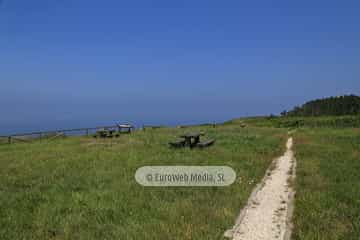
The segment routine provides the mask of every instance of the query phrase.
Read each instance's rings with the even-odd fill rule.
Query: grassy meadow
[[[149,129],[112,139],[95,139],[91,137],[70,137],[48,141],[35,141],[31,143],[0,144],[0,239],[223,239],[223,232],[232,226],[240,210],[245,204],[253,188],[261,179],[273,159],[284,151],[287,132],[291,130],[294,141],[294,149],[297,160],[297,175],[294,185],[296,189],[293,236],[294,240],[311,240],[360,239],[360,131],[357,116],[339,117],[315,117],[257,118],[236,119],[214,128],[206,125],[187,128],[169,128]],[[228,165],[237,172],[237,181],[229,187],[143,187],[135,182],[134,175],[137,168],[147,165]],[[205,149],[172,149],[166,144],[184,132],[205,131],[207,137],[216,139],[215,145]]]
[[[184,129],[170,128],[150,129],[112,139],[95,139],[91,137],[70,137],[48,141],[0,145],[0,239],[136,239],[221,239],[225,230],[232,226],[240,210],[246,202],[252,189],[260,180],[274,157],[280,155],[284,150],[286,138],[286,129],[241,127],[237,124],[228,124],[214,128],[204,126]],[[171,187],[161,188],[141,186],[135,182],[134,175],[136,169],[145,165],[226,165],[231,167],[237,172],[237,181],[229,187]],[[172,149],[166,144],[182,133],[195,130],[205,131],[207,137],[216,139],[215,145],[205,149]]]
[[[286,128],[291,130],[294,140],[294,149],[297,161],[297,174],[295,184],[296,192],[294,218],[293,216],[294,228],[292,239],[297,240],[332,240],[339,239],[350,240],[360,239],[360,115],[355,116],[290,117],[258,117],[232,120],[226,124],[244,124],[248,126],[268,128]]]
[[[338,239],[355,240],[360,239],[360,128],[333,129],[324,129],[303,129],[295,132],[295,149],[297,161],[296,196],[295,200],[294,227],[293,240],[333,240]]]

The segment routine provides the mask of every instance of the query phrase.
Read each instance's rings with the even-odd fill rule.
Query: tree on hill
[[[337,116],[342,115],[353,115],[360,114],[360,97],[355,95],[346,95],[342,96],[332,97],[322,99],[318,99],[310,101],[306,103],[299,107],[299,106],[294,107],[291,111],[286,112],[286,111],[282,112],[282,116],[315,116],[330,115],[328,116],[335,115]]]

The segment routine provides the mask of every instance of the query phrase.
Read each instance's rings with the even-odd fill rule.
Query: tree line
[[[355,95],[345,95],[341,96],[331,97],[320,99],[318,99],[307,102],[301,106],[295,106],[292,110],[288,111],[284,111],[280,114],[283,116],[330,116],[351,115],[355,115],[360,114],[360,97]]]

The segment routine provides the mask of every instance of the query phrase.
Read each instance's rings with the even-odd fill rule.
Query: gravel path
[[[241,212],[233,229],[229,230],[225,233],[225,236],[237,240],[279,240],[290,239],[291,226],[290,221],[292,213],[292,206],[294,192],[289,185],[295,176],[295,159],[291,149],[293,141],[290,137],[286,143],[287,149],[283,156],[275,160],[275,164],[274,169],[268,171],[261,184],[256,187],[249,199],[246,207]]]

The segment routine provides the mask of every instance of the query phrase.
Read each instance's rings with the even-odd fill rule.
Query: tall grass
[[[360,133],[359,129],[345,129],[341,130],[333,129],[309,129],[296,132],[295,137],[295,147],[297,162],[296,196],[294,222],[295,226],[293,239],[312,240],[316,239],[321,240],[343,239],[350,240],[360,239]]]
[[[251,128],[243,129],[235,125],[215,127],[196,127],[188,129],[165,128],[134,132],[134,134],[124,135],[117,139],[98,139],[82,137],[71,137],[50,141],[4,145],[0,146],[0,239],[148,239],[220,239],[226,229],[232,225],[240,209],[245,203],[253,187],[263,176],[272,159],[283,151],[285,139],[285,131],[281,129],[263,129]],[[152,188],[139,186],[135,181],[134,176],[136,169],[145,165],[226,165],[234,168],[237,174],[237,181],[229,187]],[[184,131],[202,130],[206,132],[206,136],[217,139],[215,146],[204,149],[170,149],[166,144]]]

